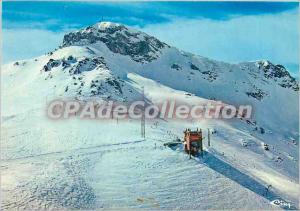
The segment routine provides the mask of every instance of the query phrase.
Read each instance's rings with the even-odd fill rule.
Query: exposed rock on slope
[[[84,45],[93,44],[99,41],[103,42],[112,52],[117,53],[124,55],[130,55],[133,60],[139,62],[150,62],[155,59],[159,57],[160,50],[169,46],[164,43],[153,37],[141,32],[130,30],[123,25],[104,22],[99,23],[76,32],[72,32],[64,36],[62,47],[74,45]]]

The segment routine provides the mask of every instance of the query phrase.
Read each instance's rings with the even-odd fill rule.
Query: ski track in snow
[[[18,179],[18,184],[9,192],[8,197],[18,197],[20,201],[16,203],[5,202],[3,208],[29,208],[39,206],[43,208],[98,208],[124,208],[128,207],[135,208],[154,208],[183,209],[233,208],[237,206],[243,207],[243,201],[247,199],[247,205],[259,208],[270,207],[266,199],[256,196],[264,193],[264,186],[237,170],[227,169],[229,165],[217,158],[205,155],[205,159],[199,161],[191,160],[181,151],[174,151],[159,145],[155,146],[153,141],[147,140],[143,142],[134,142],[120,148],[118,144],[108,149],[80,149],[75,153],[70,153],[66,156],[62,153],[57,153],[45,155],[36,159],[32,158],[21,160],[6,161],[2,167],[4,174],[15,175],[10,179]],[[225,197],[227,194],[227,200],[218,201],[220,196]],[[265,205],[256,206],[257,199]],[[182,203],[176,203],[178,198],[183,199]],[[87,193],[90,198],[84,198]],[[241,195],[247,196],[240,199]],[[72,199],[77,196],[77,201]],[[17,175],[22,171],[23,175]],[[252,199],[254,203],[248,203]],[[4,185],[4,196],[6,186]],[[13,164],[14,168],[9,168]],[[190,180],[194,182],[184,182]],[[206,203],[202,204],[204,199]],[[197,198],[196,202],[193,197]],[[117,155],[118,159],[114,159]]]
[[[45,148],[31,145],[22,147],[28,155],[26,148],[33,150],[31,156],[23,157],[8,157],[3,159],[1,169],[3,177],[3,194],[7,200],[3,204],[3,209],[22,208],[67,208],[71,209],[80,208],[84,209],[95,208],[137,208],[166,209],[234,209],[242,208],[271,209],[278,209],[269,204],[274,199],[282,198],[278,192],[271,190],[266,194],[267,184],[259,180],[247,172],[247,166],[253,162],[239,166],[241,162],[231,163],[226,155],[231,153],[245,161],[231,146],[229,140],[222,136],[222,131],[227,129],[218,124],[218,133],[212,136],[212,147],[207,149],[208,153],[202,158],[194,160],[189,160],[187,155],[180,149],[173,150],[167,147],[163,147],[163,143],[171,140],[180,135],[182,125],[189,127],[196,123],[189,123],[147,122],[147,140],[136,140],[128,138],[125,142],[118,134],[114,134],[113,130],[119,130],[126,137],[139,137],[140,122],[118,122],[114,120],[104,123],[84,122],[80,127],[87,127],[91,130],[80,132],[82,138],[75,138],[71,143],[77,147],[69,149],[68,145],[64,146],[70,137],[55,141],[53,149],[59,147],[65,149],[61,151],[52,151],[45,153],[35,149]],[[91,143],[87,142],[79,143],[83,140],[91,140],[88,134],[92,131],[96,131],[100,124],[110,140],[100,140],[101,132]],[[72,128],[79,123],[74,120],[71,125],[63,122],[59,123],[62,128],[56,129],[56,133],[63,134],[65,126]],[[203,122],[198,126],[210,127],[217,124]],[[124,131],[120,128],[120,124],[126,126]],[[25,127],[18,134],[24,134]],[[17,141],[15,136],[10,141]],[[227,144],[220,141],[228,140]],[[227,150],[224,144],[230,146]],[[51,130],[46,123],[47,130]],[[170,128],[166,127],[170,123]]]

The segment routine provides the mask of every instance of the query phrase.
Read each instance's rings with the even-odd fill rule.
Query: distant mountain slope
[[[39,89],[31,88],[28,92],[42,90],[42,86],[46,85],[54,93],[59,96],[84,97],[100,97],[104,99],[114,99],[124,101],[129,101],[137,98],[139,91],[132,88],[127,77],[127,73],[134,73],[159,82],[174,89],[186,91],[207,99],[220,100],[227,103],[240,105],[245,104],[253,105],[254,111],[253,122],[276,133],[278,125],[286,125],[280,130],[287,136],[297,137],[299,121],[297,115],[298,111],[299,84],[282,65],[275,65],[268,61],[245,62],[238,64],[230,64],[209,59],[181,51],[162,42],[155,38],[144,33],[119,24],[107,22],[101,22],[91,26],[65,35],[63,42],[59,49],[51,52],[47,55],[31,60],[9,64],[4,67],[4,73],[11,76],[13,72],[23,72],[31,80],[21,81],[17,86],[13,83],[4,83],[4,89],[8,90],[8,96],[13,91],[23,88],[24,82],[28,87],[41,84]],[[16,73],[17,77],[21,74]]]

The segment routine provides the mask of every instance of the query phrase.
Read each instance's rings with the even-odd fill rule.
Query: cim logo
[[[283,208],[289,208],[290,209],[291,207],[291,203],[285,201],[281,199],[278,199],[274,200],[270,203],[276,206],[279,206]]]

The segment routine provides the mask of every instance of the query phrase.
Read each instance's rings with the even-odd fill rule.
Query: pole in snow
[[[208,127],[208,145],[210,148],[210,129]]]
[[[145,138],[145,109],[143,105],[142,111],[141,124],[141,137],[144,138]],[[143,103],[145,101],[144,92],[144,87],[142,87],[142,99]]]

